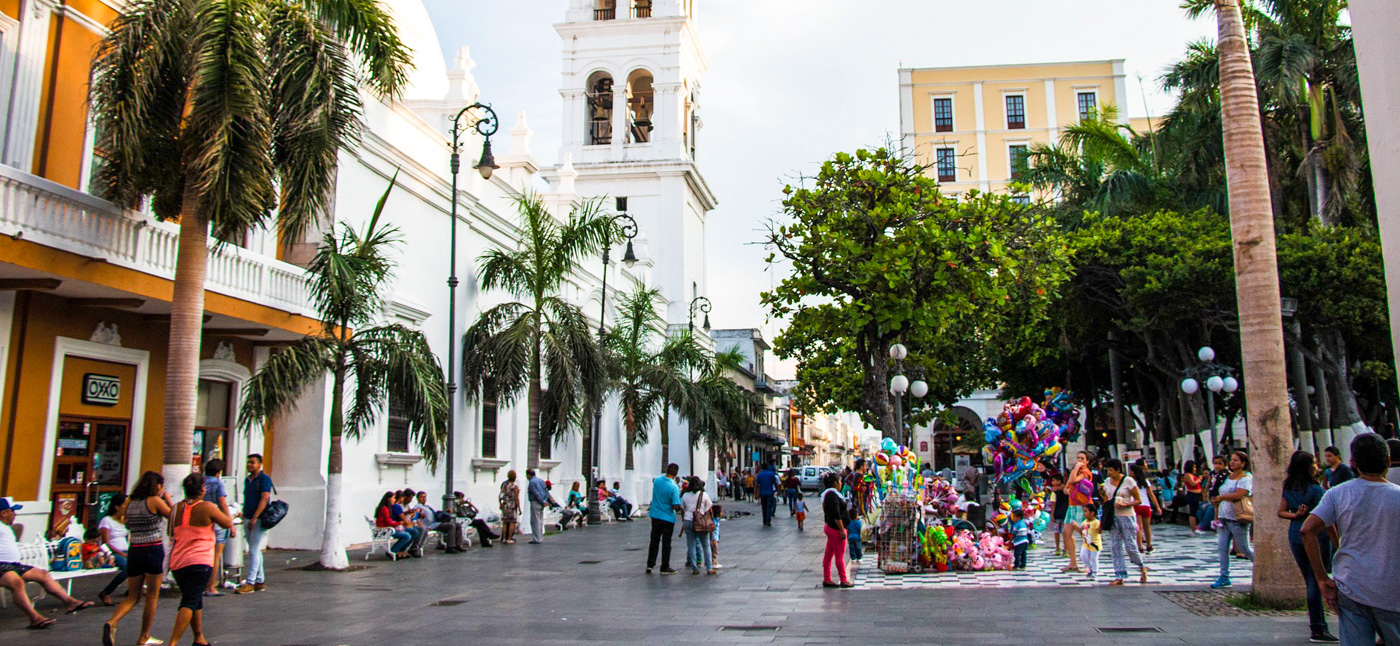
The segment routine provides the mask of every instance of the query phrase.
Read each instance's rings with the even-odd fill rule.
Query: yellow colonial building
[[[901,145],[906,155],[911,155],[954,196],[970,190],[1001,192],[1017,179],[1018,158],[1027,153],[1033,143],[1057,143],[1064,128],[1108,105],[1118,106],[1121,121],[1128,124],[1124,59],[1098,61],[933,68],[905,68],[899,70]]]

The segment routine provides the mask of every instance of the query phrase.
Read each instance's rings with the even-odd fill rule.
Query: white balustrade
[[[0,164],[0,233],[168,279],[174,279],[179,243],[179,225],[159,221],[148,215],[121,208],[99,198]],[[211,240],[206,290],[282,310],[314,317],[302,268],[229,244],[217,245]]]

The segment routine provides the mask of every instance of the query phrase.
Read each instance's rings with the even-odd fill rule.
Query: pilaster
[[[6,113],[7,124],[1,162],[27,172],[31,171],[41,101],[44,65],[47,57],[48,36],[52,17],[59,4],[58,0],[23,0],[12,88]]]

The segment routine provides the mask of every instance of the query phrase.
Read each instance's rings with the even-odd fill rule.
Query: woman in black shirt
[[[839,587],[846,588],[854,587],[849,578],[845,561],[845,556],[847,541],[847,532],[846,528],[849,518],[847,501],[836,488],[838,479],[834,473],[828,473],[823,478],[823,483],[826,488],[822,494],[822,505],[824,516],[824,532],[826,536],[826,542],[823,560],[823,586],[829,588]],[[839,584],[832,579],[831,572],[833,562],[840,578]]]

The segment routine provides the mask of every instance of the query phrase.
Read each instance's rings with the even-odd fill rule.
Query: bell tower
[[[698,167],[696,139],[701,123],[699,114],[700,78],[708,66],[698,38],[693,0],[570,0],[565,22],[554,25],[562,40],[563,73],[560,93],[564,104],[560,165],[568,159],[576,173],[575,192],[583,198],[604,198],[603,208],[611,212],[625,211],[638,221],[643,252],[642,263],[650,266],[649,282],[669,301],[666,320],[673,325],[686,325],[690,300],[706,293],[705,230],[706,215],[717,204]],[[543,173],[556,189],[561,185],[558,168]],[[617,264],[612,272],[634,273]]]

